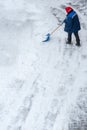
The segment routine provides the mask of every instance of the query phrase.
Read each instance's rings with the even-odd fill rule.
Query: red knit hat
[[[72,10],[74,10],[69,6],[65,8],[66,12],[68,13]]]

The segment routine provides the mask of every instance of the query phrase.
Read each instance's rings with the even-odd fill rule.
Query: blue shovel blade
[[[49,32],[46,36],[46,39],[43,41],[41,42],[46,42],[50,40],[50,34]]]

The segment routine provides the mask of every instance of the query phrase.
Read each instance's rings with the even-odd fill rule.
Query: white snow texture
[[[0,0],[0,130],[87,130],[87,0]],[[64,24],[53,34],[48,42],[43,43],[42,41],[44,40],[47,33],[50,33],[62,22],[66,15],[65,7],[69,5],[77,12],[81,23],[81,30],[79,34],[81,42],[81,47],[77,47],[75,44],[76,42],[74,36],[72,38],[72,45],[66,45],[67,34],[64,30]]]

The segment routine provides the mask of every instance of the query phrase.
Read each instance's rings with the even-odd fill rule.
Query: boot
[[[76,46],[82,46],[80,45],[80,41],[79,37],[78,32],[75,32],[74,34],[76,39],[76,43],[77,41]]]
[[[70,41],[66,41],[66,44],[71,44],[71,42]]]
[[[71,44],[72,33],[69,33],[68,31],[68,37],[66,43],[67,44]]]
[[[78,42],[77,44],[76,42],[76,46],[81,46],[80,42]]]

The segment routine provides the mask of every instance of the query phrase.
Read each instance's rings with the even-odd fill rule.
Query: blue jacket
[[[79,20],[78,16],[74,10],[73,10],[66,15],[66,19],[64,20],[65,26],[64,31],[71,33],[79,31],[81,29]]]

